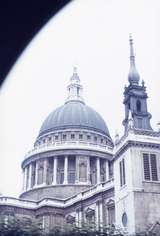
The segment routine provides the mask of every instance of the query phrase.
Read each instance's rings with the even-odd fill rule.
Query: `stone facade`
[[[99,229],[106,225],[113,224],[126,230],[130,233],[143,231],[147,229],[156,230],[160,223],[160,130],[154,131],[150,124],[150,120],[151,116],[147,109],[147,95],[145,86],[143,81],[141,85],[139,83],[140,78],[135,66],[135,58],[133,50],[133,40],[130,38],[130,49],[131,53],[130,58],[131,67],[128,75],[129,85],[125,89],[124,95],[125,117],[123,122],[124,128],[124,135],[120,138],[116,135],[115,143],[111,140],[107,126],[101,117],[97,112],[85,105],[82,95],[82,87],[80,84],[80,80],[75,69],[68,88],[68,96],[65,105],[57,109],[47,117],[41,128],[32,150],[27,153],[22,163],[23,177],[23,191],[18,199],[9,197],[0,196],[0,214],[6,217],[11,217],[16,216],[28,219],[39,219],[43,228],[48,229],[52,228],[56,226],[73,225],[80,227],[85,223],[90,225],[94,224]]]

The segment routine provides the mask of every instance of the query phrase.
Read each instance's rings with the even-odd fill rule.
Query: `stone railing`
[[[105,191],[114,187],[114,181],[115,180],[111,179],[106,182],[101,183],[96,185],[95,186],[90,188],[75,195],[74,196],[67,199],[63,199],[49,198],[44,199],[37,202],[35,201],[20,199],[9,197],[4,196],[0,197],[0,205],[14,206],[31,209],[35,209],[39,208],[43,206],[60,207],[65,208],[63,207],[67,207],[81,200],[84,200],[100,192],[101,192]]]
[[[67,198],[65,205],[67,206],[71,205],[79,200],[83,200],[88,198],[100,192],[101,192],[105,191],[114,187],[114,181],[115,180],[111,179],[107,181],[96,185],[95,186],[81,192],[74,196],[69,198],[68,200]]]
[[[92,143],[81,141],[65,141],[67,142],[61,141],[63,142],[57,142],[49,144],[44,144],[34,148],[25,155],[24,159],[25,159],[33,155],[35,155],[44,152],[55,150],[62,150],[67,148],[74,149],[78,149],[78,148],[82,149],[86,149],[98,151],[110,153],[112,154],[112,152],[113,148],[109,146],[105,145],[98,144]]]
[[[0,196],[0,205],[15,206],[17,206],[26,208],[30,208],[32,209],[36,208],[37,204],[35,201],[27,200],[19,199],[12,197]]]

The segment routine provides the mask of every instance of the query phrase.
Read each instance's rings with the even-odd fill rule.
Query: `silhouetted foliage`
[[[22,219],[14,217],[4,218],[6,217],[1,217],[0,220],[0,236],[129,236],[129,234],[128,234],[121,229],[117,229],[114,225],[110,226],[108,226],[98,229],[96,229],[96,225],[92,224],[93,225],[87,225],[87,224],[80,228],[75,226],[76,225],[70,225],[63,227],[65,228],[59,227],[54,227],[54,228],[50,230],[46,230],[42,229],[42,225],[38,221],[29,219],[22,218]],[[136,234],[133,236],[160,236],[160,233],[159,235],[152,233],[143,232],[143,233]]]
[[[6,220],[3,216],[0,220],[0,236],[39,236],[43,235],[43,232],[40,225],[35,221],[23,219],[20,219],[15,217],[11,217]]]

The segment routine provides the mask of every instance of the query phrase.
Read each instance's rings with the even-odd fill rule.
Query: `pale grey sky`
[[[106,122],[111,134],[113,139],[116,130],[123,134],[122,121],[124,117],[123,97],[124,85],[128,83],[127,78],[129,67],[129,45],[128,41],[130,32],[133,35],[136,58],[136,64],[141,78],[145,81],[149,98],[148,101],[148,108],[152,115],[152,127],[156,130],[156,124],[160,119],[160,107],[159,103],[160,93],[160,75],[159,71],[160,65],[160,50],[159,46],[160,36],[160,5],[158,0],[75,0],[48,22],[27,47],[12,69],[6,80],[4,85],[1,90],[0,99],[0,141],[1,145],[0,152],[0,191],[5,195],[9,195],[18,196],[21,191],[22,180],[20,164],[24,157],[25,153],[31,149],[38,133],[41,125],[48,114],[58,106],[63,104],[67,95],[66,87],[73,70],[73,66],[77,65],[79,74],[84,90],[83,95],[87,104],[100,113]]]

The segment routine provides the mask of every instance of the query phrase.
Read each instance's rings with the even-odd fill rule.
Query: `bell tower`
[[[133,119],[133,124],[134,128],[148,130],[152,130],[150,123],[151,115],[148,111],[147,106],[147,98],[148,98],[145,85],[143,80],[140,85],[139,83],[140,77],[135,64],[135,58],[133,46],[133,40],[131,34],[130,37],[129,41],[130,45],[130,68],[128,76],[129,85],[125,88],[124,95],[124,99],[123,103],[125,107],[125,119],[123,120],[123,124],[125,128],[125,133],[128,128],[129,114],[130,111]]]

